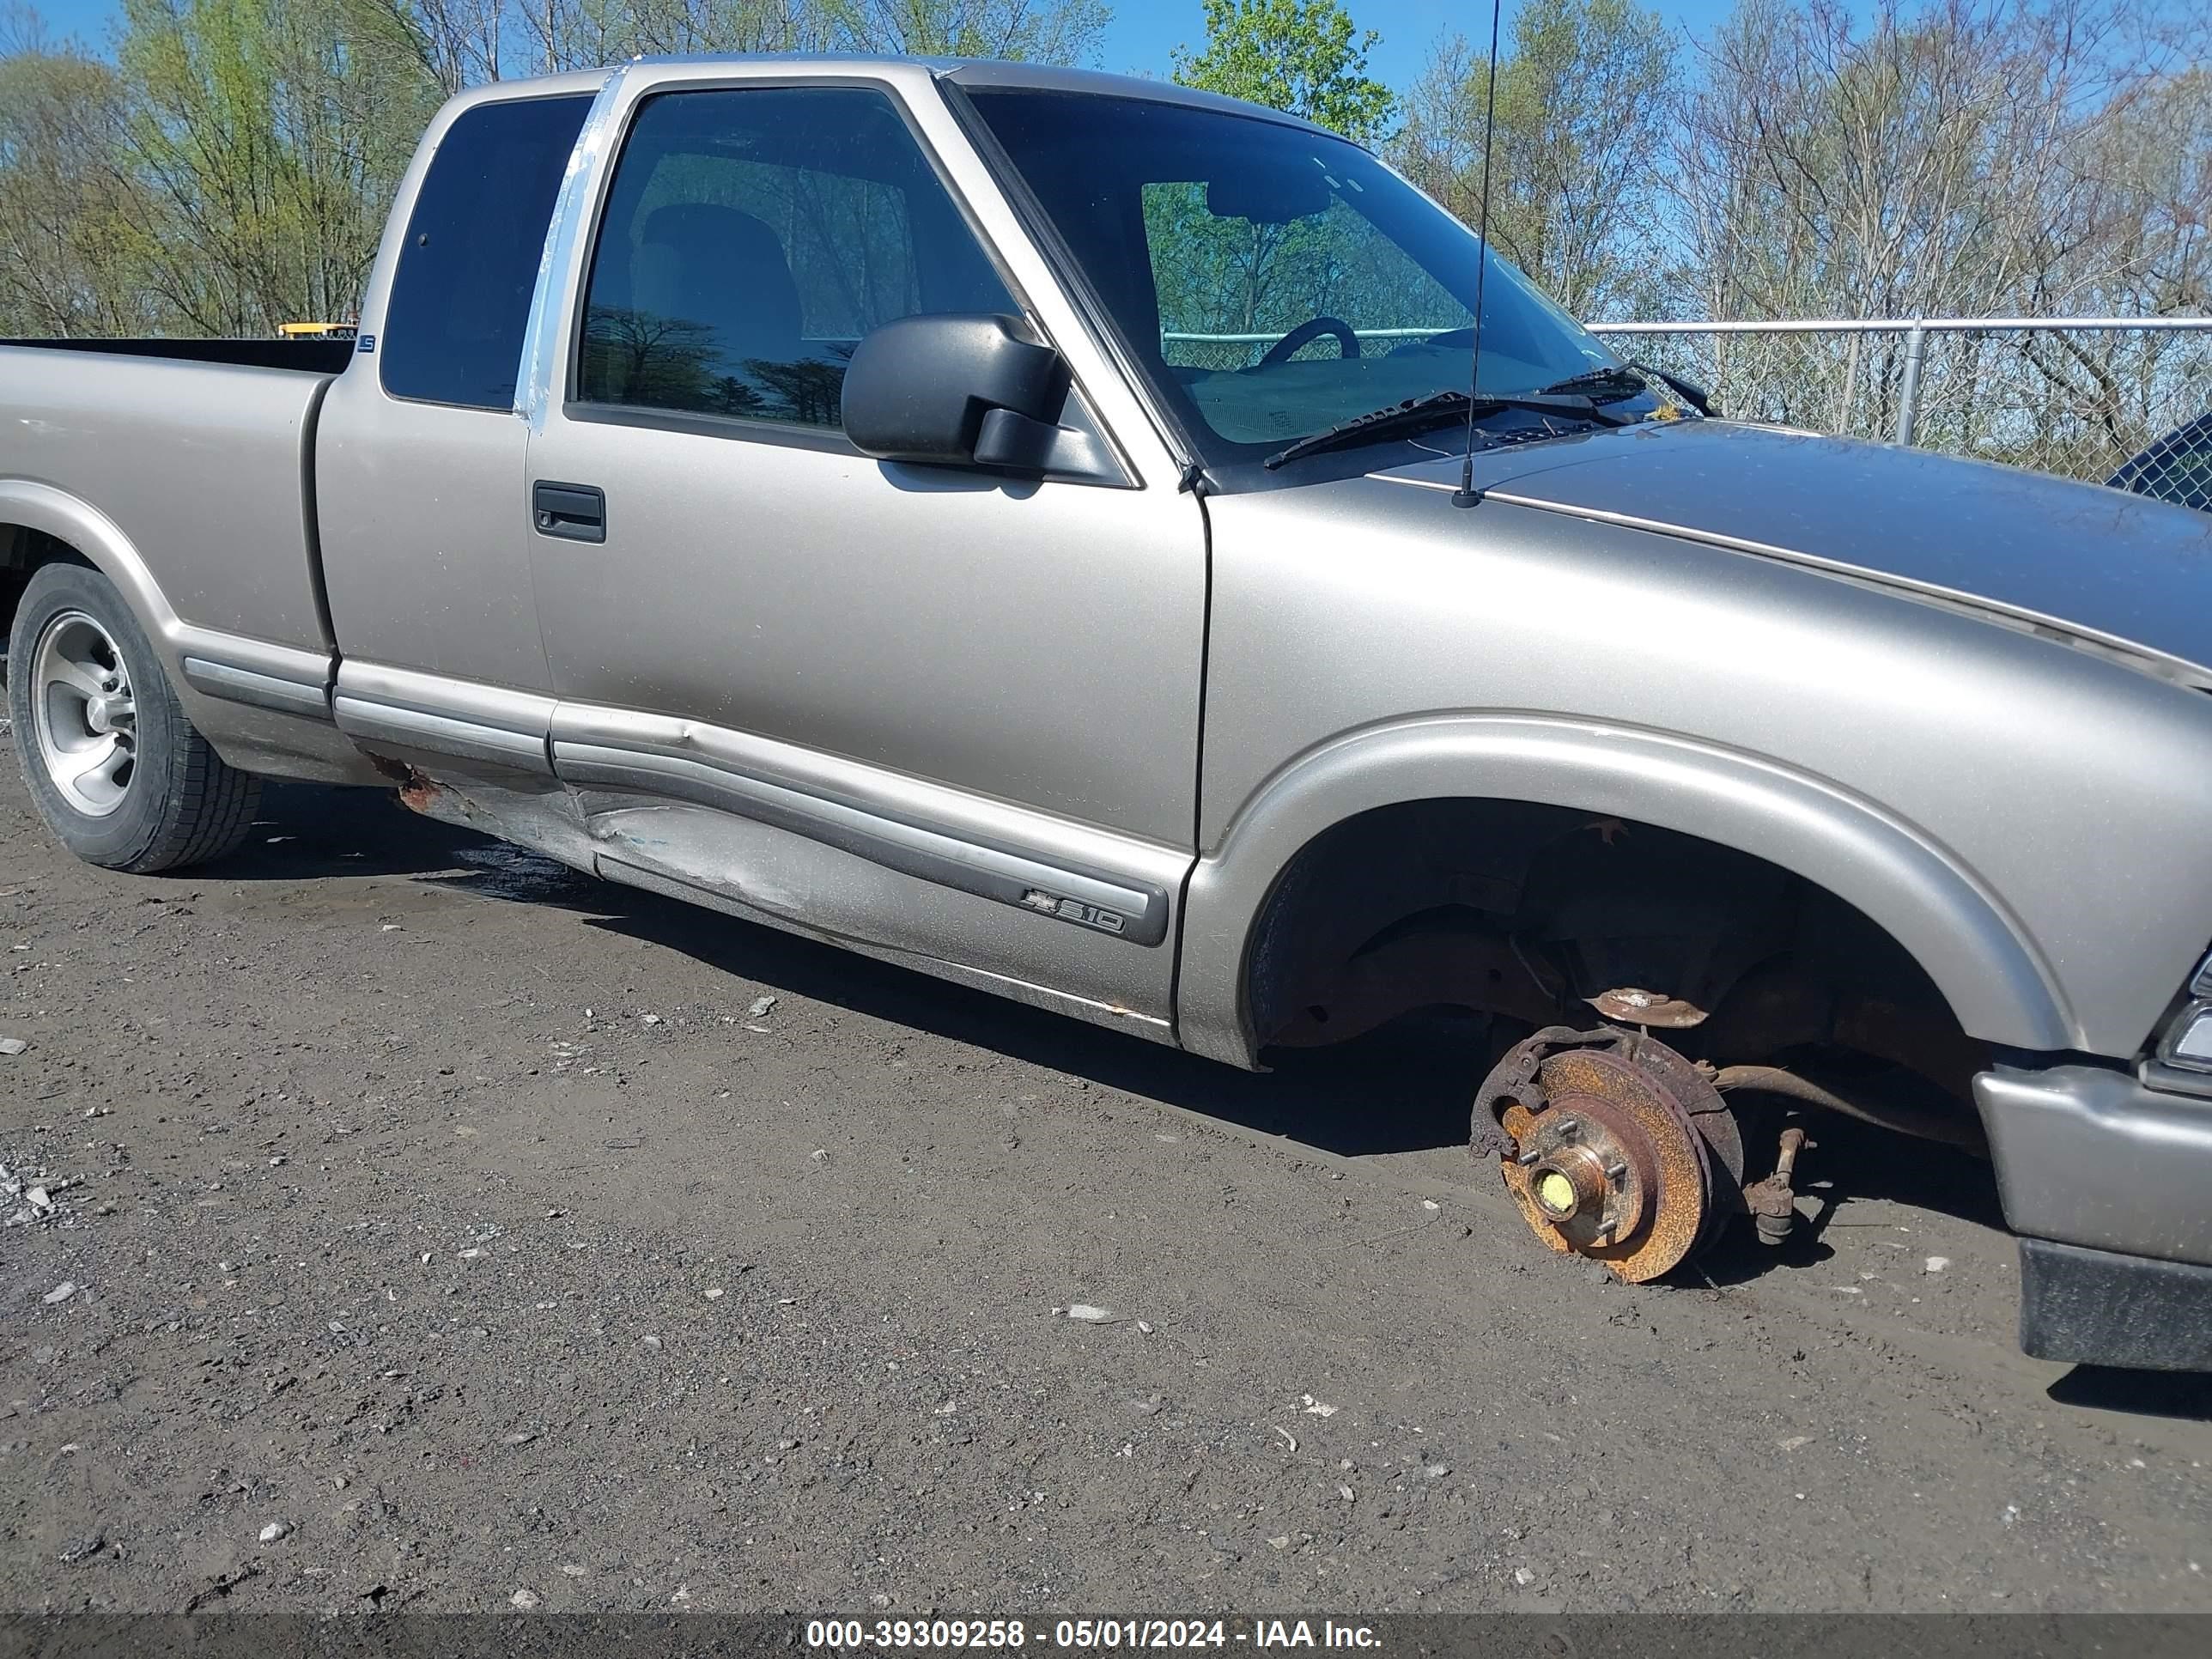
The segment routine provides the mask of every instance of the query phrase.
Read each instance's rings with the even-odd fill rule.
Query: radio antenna
[[[1462,482],[1452,497],[1455,505],[1464,507],[1474,506],[1481,498],[1474,487],[1474,459],[1485,287],[1490,257],[1487,241],[1487,221],[1491,204],[1495,106],[1501,0],[1492,0],[1492,16],[1487,64],[1487,80],[1483,141],[1483,181],[1478,226],[1479,257],[1474,310],[1471,337],[1469,398]]]

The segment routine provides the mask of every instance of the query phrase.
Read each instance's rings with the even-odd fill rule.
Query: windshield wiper
[[[1543,388],[1545,393],[1582,393],[1601,402],[1618,401],[1654,390],[1650,381],[1656,380],[1700,415],[1712,415],[1710,398],[1703,388],[1670,372],[1638,361],[1624,365],[1613,365],[1587,371]]]
[[[1262,465],[1270,471],[1306,455],[1412,434],[1468,418],[1470,412],[1477,417],[1511,410],[1559,416],[1611,426],[1628,423],[1626,418],[1608,413],[1587,396],[1558,394],[1551,391],[1522,394],[1484,394],[1472,401],[1465,392],[1444,389],[1352,418],[1300,439],[1266,459]]]
[[[1598,402],[1611,402],[1650,392],[1650,386],[1644,375],[1626,366],[1606,366],[1571,376],[1540,389],[1545,395],[1581,394]]]

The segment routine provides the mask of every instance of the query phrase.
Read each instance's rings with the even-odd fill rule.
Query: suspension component
[[[1672,1270],[1708,1243],[1741,1206],[1742,1146],[1735,1119],[1706,1077],[1680,1053],[1641,1034],[1611,1028],[1580,1032],[1558,1026],[1539,1032],[1506,1054],[1477,1091],[1470,1150],[1478,1157],[1499,1153],[1506,1185],[1534,1231],[1554,1249],[1600,1260],[1625,1282],[1644,1282]]]
[[[1742,1194],[1745,1207],[1753,1215],[1760,1243],[1777,1247],[1787,1242],[1797,1218],[1793,1185],[1795,1160],[1808,1141],[1802,1127],[1792,1125],[1780,1133],[1776,1170],[1766,1180],[1745,1187]]]

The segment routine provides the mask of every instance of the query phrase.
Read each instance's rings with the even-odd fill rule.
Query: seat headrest
[[[802,315],[799,296],[780,240],[766,222],[738,210],[714,204],[682,203],[656,208],[645,218],[632,268],[633,302],[637,309],[702,325],[711,331],[723,356],[732,359],[759,358],[786,360],[799,355]]]

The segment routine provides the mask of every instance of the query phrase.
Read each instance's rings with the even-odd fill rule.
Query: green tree
[[[1489,229],[1492,244],[1577,315],[1639,310],[1658,300],[1675,79],[1674,44],[1659,16],[1632,0],[1529,0],[1516,15],[1498,66]],[[1407,174],[1471,225],[1481,218],[1487,60],[1461,37],[1442,41],[1407,100],[1406,125],[1394,146],[1394,158]]]
[[[1073,64],[1092,62],[1111,13],[1104,0],[1054,0],[1050,3],[1034,3],[1032,0],[820,0],[834,44],[845,50],[912,55],[944,55]]]
[[[381,217],[441,89],[416,62],[389,50],[358,0],[126,0],[117,56],[131,105],[125,140],[134,173],[151,202],[137,250],[163,301],[192,330],[217,334],[265,334],[284,321],[350,319],[381,235]]]
[[[54,41],[34,15],[15,9],[0,12],[0,334],[68,337],[145,333],[158,325],[130,253],[143,211],[124,167],[122,135],[127,112],[126,92],[112,69],[72,42]]]
[[[1396,107],[1393,93],[1367,73],[1367,54],[1381,38],[1373,30],[1358,34],[1352,16],[1334,0],[1205,0],[1206,35],[1204,51],[1195,55],[1179,46],[1174,56],[1174,78],[1178,83],[1275,107],[1338,131],[1358,142],[1373,143],[1383,136]]]
[[[842,51],[896,54],[966,56],[1063,63],[1091,62],[1110,14],[1105,0],[365,0],[388,16],[408,50],[450,89],[488,80],[617,63],[636,55]]]

